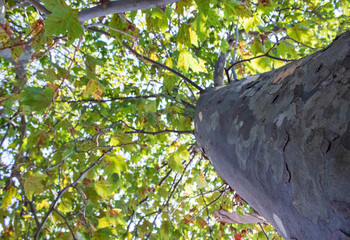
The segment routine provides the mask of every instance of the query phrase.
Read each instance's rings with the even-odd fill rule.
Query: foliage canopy
[[[263,238],[264,234],[259,225],[219,224],[211,214],[221,209],[247,214],[252,210],[217,176],[209,161],[195,151],[189,150],[195,141],[193,135],[193,117],[198,90],[213,86],[213,75],[215,63],[221,53],[231,48],[226,39],[228,35],[238,33],[238,41],[230,42],[233,46],[226,66],[237,62],[233,69],[237,79],[278,68],[290,61],[309,55],[327,45],[337,35],[349,28],[349,1],[330,1],[277,1],[185,0],[157,8],[114,14],[79,22],[79,12],[109,1],[56,0],[24,1],[6,0],[3,4],[6,12],[0,16],[0,69],[1,73],[0,92],[0,157],[0,195],[1,239],[55,238],[64,239],[206,239]],[[264,229],[271,238],[280,238],[269,224]],[[32,7],[34,1],[42,7]]]

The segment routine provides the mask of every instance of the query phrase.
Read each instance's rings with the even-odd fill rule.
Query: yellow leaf
[[[103,92],[104,92],[104,87],[102,87],[98,81],[94,79],[90,79],[90,80],[83,94],[84,98],[85,97],[89,95],[90,95],[95,99],[99,101],[101,100]]]
[[[99,229],[107,227],[111,226],[110,225],[110,224],[106,217],[103,217],[98,220],[99,224],[98,222],[98,226],[97,228]]]
[[[3,199],[2,200],[2,208],[5,209],[11,204],[12,198],[13,198],[18,194],[16,188],[13,186],[11,186],[6,192],[5,190],[5,194]]]
[[[190,52],[186,50],[182,50],[180,53],[177,65],[177,67],[181,68],[186,71],[187,71],[190,66],[192,70],[197,73],[199,72],[203,72],[207,73],[207,71],[205,65],[205,61],[199,58],[194,58]]]
[[[112,194],[113,196],[113,191],[111,190],[111,186],[107,182],[103,182],[99,181],[101,182],[96,182],[94,185],[96,191],[99,196],[105,199],[111,196]]]
[[[165,61],[165,65],[171,68],[173,67],[173,61],[171,57],[167,58]]]
[[[197,183],[199,186],[199,187],[203,188],[207,187],[207,183],[203,174],[199,174],[197,178]]]
[[[50,204],[49,203],[45,198],[43,201],[36,205],[36,207],[38,211],[44,208],[49,208]]]
[[[191,44],[192,44],[198,47],[198,37],[196,33],[196,32],[191,29],[190,32],[190,36]]]

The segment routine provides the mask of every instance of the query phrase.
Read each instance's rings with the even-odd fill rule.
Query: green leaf
[[[252,17],[246,18],[243,22],[244,28],[246,32],[253,31],[257,29],[257,27],[261,22],[260,16],[259,15],[255,15]]]
[[[105,158],[105,170],[107,174],[111,174],[116,173],[120,175],[123,172],[127,170],[127,165],[124,158],[120,155],[106,155]]]
[[[44,191],[44,187],[43,180],[45,179],[45,175],[43,175],[39,173],[34,173],[34,174],[30,176],[26,179],[24,181],[24,192],[27,198],[31,201],[32,201],[32,198],[33,194],[37,194],[42,192]]]
[[[11,53],[14,60],[16,62],[18,61],[20,56],[23,54],[24,46],[19,46],[11,48]]]
[[[21,198],[17,191],[17,188],[13,186],[11,186],[7,191],[6,189],[3,199],[1,201],[1,205],[3,209],[7,209],[7,207],[11,205],[12,201],[13,198],[17,198],[21,200]]]
[[[204,60],[197,58],[197,59],[193,57],[191,53],[186,50],[182,50],[180,53],[177,65],[177,67],[181,68],[186,71],[188,71],[188,69],[190,66],[192,70],[197,73],[199,72],[203,72],[207,73]]]
[[[48,35],[54,35],[58,36],[67,34],[67,35],[70,40],[69,42],[72,43],[75,39],[80,37],[84,33],[80,23],[78,19],[78,10],[74,10],[67,6],[63,0],[43,0],[44,5],[52,12],[46,16],[48,18],[44,21],[45,23],[45,30]]]
[[[115,239],[115,237],[117,237],[113,232],[113,228],[109,227],[107,227],[99,229],[95,232],[94,232],[92,240],[106,240]]]
[[[205,188],[209,186],[208,185],[205,178],[203,174],[199,174],[196,178],[198,186],[201,188]]]
[[[104,199],[106,199],[114,194],[112,190],[111,192],[111,186],[106,182],[99,181],[99,182],[94,183],[94,187],[98,195]]]
[[[208,14],[210,7],[210,0],[195,0],[196,3],[201,13],[202,13],[206,16]]]
[[[19,95],[21,102],[20,102],[22,106],[26,106],[32,111],[42,112],[43,111],[48,107],[52,99],[54,93],[53,89],[48,87],[44,88],[34,87],[28,87]]]
[[[174,171],[178,172],[182,172],[184,169],[184,167],[181,161],[181,157],[180,159],[179,156],[175,154],[172,154],[168,159],[168,164],[170,168]]]
[[[84,97],[88,97],[86,96],[90,95],[95,99],[99,101],[102,99],[102,95],[104,91],[104,87],[96,80],[91,78],[84,92]]]
[[[62,156],[62,160],[66,160],[67,159],[73,155],[75,151],[75,147],[74,146],[70,148],[63,152]]]
[[[110,145],[115,146],[119,145],[120,144],[124,144],[131,143],[132,141],[132,137],[129,135],[122,132],[118,132],[114,134],[110,141]]]

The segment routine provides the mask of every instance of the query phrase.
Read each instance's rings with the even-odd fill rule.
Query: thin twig
[[[153,135],[165,133],[169,133],[186,134],[194,134],[194,131],[192,130],[186,130],[182,131],[174,130],[170,130],[168,129],[155,132],[152,132],[140,130],[135,128],[131,126],[130,126],[122,120],[119,120],[119,122],[123,123],[125,126],[135,131],[124,132],[124,133],[131,134],[135,133],[142,134],[148,134]]]
[[[135,131],[131,131],[125,132],[123,133],[130,134],[135,134],[133,133],[140,134],[147,134],[154,135],[166,133],[170,133],[185,134],[194,134],[194,131],[192,130],[186,131],[170,130],[163,130],[155,132],[144,131],[142,130],[135,129]]]
[[[67,101],[65,100],[55,101],[57,102],[72,103],[89,102],[97,102],[99,103],[110,102],[118,100],[128,100],[141,99],[156,98],[160,97],[164,97],[166,95],[160,94],[151,94],[153,95],[139,96],[119,97],[113,97],[109,99],[103,99],[99,100],[93,99],[89,99],[71,100]]]
[[[269,238],[267,234],[261,224],[262,223],[258,223],[258,224],[261,228],[267,239],[268,240],[269,240]]]
[[[221,197],[226,190],[226,189],[222,191],[218,197],[204,207],[195,215],[192,217],[191,218],[188,222],[190,222],[194,219],[205,209],[214,203],[221,198]]]
[[[94,24],[83,25],[87,28],[91,27],[98,26],[110,29],[111,30],[115,31],[130,37],[137,40],[138,39],[141,37],[137,37],[132,35],[120,30],[104,24],[102,23],[92,23]]]
[[[210,232],[210,238],[213,240],[214,240],[212,236],[213,232],[213,230],[211,226],[209,225],[210,217],[209,210],[210,209],[206,208],[207,216],[207,220],[208,224],[207,222]],[[204,203],[206,206],[207,204],[205,200],[202,190],[200,188],[200,192]]]
[[[293,62],[298,60],[294,59],[289,59],[291,60],[279,58],[269,55],[269,53],[274,47],[277,43],[275,43],[265,54],[259,55],[248,59],[244,59],[236,62],[232,64],[231,65],[230,67],[225,70],[228,71],[231,69],[231,68],[240,63],[249,61],[250,62],[252,60],[263,57],[267,57],[277,60],[288,62]]]
[[[66,219],[58,210],[54,209],[52,210],[54,211],[64,220],[72,235],[73,239],[73,240],[77,240],[77,239],[74,234],[74,233],[71,228]]]
[[[152,63],[153,64],[158,66],[171,72],[180,77],[189,83],[201,92],[202,92],[205,90],[199,86],[191,80],[182,74],[171,68],[165,65],[151,59],[147,57],[142,55],[137,52],[131,47],[127,44],[123,42],[123,46],[125,47],[137,57],[143,60],[145,60]]]
[[[10,124],[7,124],[7,128],[5,133],[0,144],[1,147],[6,138],[8,134],[10,128]]]
[[[41,225],[40,224],[39,220],[38,220],[36,208],[32,201],[29,201],[29,198],[28,201],[30,205],[32,214],[33,214],[34,218],[35,221],[37,226]]]

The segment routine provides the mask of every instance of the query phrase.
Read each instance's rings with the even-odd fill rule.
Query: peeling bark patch
[[[215,111],[210,117],[210,122],[211,130],[214,131],[215,131],[217,127],[219,124],[219,115],[218,111]]]
[[[202,112],[199,112],[198,116],[200,121],[202,121],[203,117],[203,116]]]
[[[301,60],[298,61],[294,64],[288,68],[279,73],[273,81],[274,84],[281,84],[285,78],[293,74],[296,68],[301,65],[303,61]]]
[[[280,218],[274,213],[273,212],[273,217],[276,223],[279,228],[279,229],[284,237],[287,238],[288,236],[286,232],[285,228]]]

